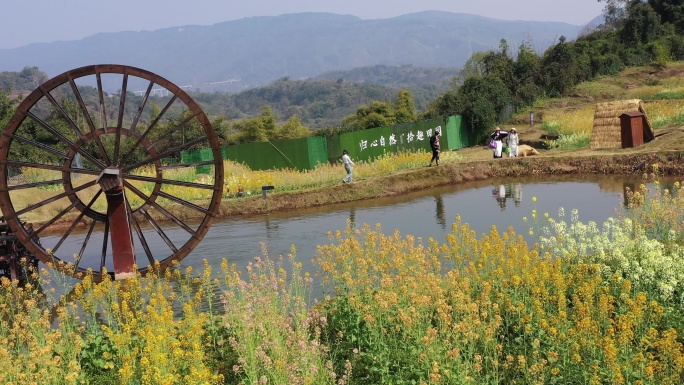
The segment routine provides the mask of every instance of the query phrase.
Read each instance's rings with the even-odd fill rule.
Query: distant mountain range
[[[570,40],[575,39],[584,27],[559,22],[505,21],[472,15],[433,11],[426,11],[387,19],[363,20],[354,16],[325,13],[302,13],[268,17],[253,17],[206,26],[183,26],[147,32],[125,32],[96,34],[80,40],[33,44],[13,49],[0,49],[0,71],[21,71],[25,66],[37,67],[52,77],[66,71],[90,64],[116,63],[138,67],[157,73],[178,85],[201,91],[237,91],[259,86],[283,77],[295,79],[311,78],[326,72],[348,70],[359,67],[380,65],[455,68],[462,66],[474,51],[498,49],[501,39],[506,39],[514,54],[521,42],[528,41],[539,54],[563,36]]]

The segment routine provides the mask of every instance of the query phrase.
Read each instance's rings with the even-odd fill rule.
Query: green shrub
[[[550,148],[555,148],[561,150],[570,150],[588,147],[590,145],[591,137],[590,132],[577,132],[570,134],[561,134],[558,139],[550,142]]]

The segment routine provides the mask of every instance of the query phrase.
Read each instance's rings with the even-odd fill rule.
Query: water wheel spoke
[[[113,164],[119,165],[119,156],[121,141],[121,130],[123,123],[123,118],[125,110],[126,93],[128,81],[128,74],[124,73],[123,77],[122,86],[120,93],[119,111],[117,120],[115,140],[113,159]]]
[[[153,121],[138,139],[136,143],[133,146],[126,154],[122,159],[121,164],[125,164],[129,158],[139,146],[143,140],[145,140],[149,134],[156,126],[160,120],[165,114],[175,101],[178,96],[174,95],[165,106],[160,113]]]
[[[107,244],[108,246],[109,229],[110,225],[108,220],[106,221],[105,222],[105,227],[103,236],[102,253],[101,251],[99,270],[101,272],[103,271],[105,266],[106,260]]]
[[[55,180],[45,181],[29,183],[18,185],[10,186],[8,187],[8,191],[12,191],[17,190],[38,187],[45,186],[49,186],[56,185],[64,183],[64,179],[57,179]]]
[[[108,156],[100,139],[99,136],[95,135],[96,128],[91,116],[84,102],[81,94],[76,84],[71,76],[68,76],[69,83],[76,98],[80,108],[85,118],[89,128],[90,132],[94,139],[98,148],[100,155],[104,161],[104,162],[108,167],[110,165],[110,161]]]
[[[33,140],[17,135],[11,135],[12,139],[17,140],[23,143],[42,149],[55,155],[63,159],[67,159],[68,155],[66,153],[42,143]]]
[[[89,229],[85,237],[78,254],[77,255],[75,263],[75,269],[77,269],[79,265],[91,236],[97,222],[93,220],[90,225]]]
[[[197,188],[204,189],[215,189],[215,185],[204,184],[165,179],[159,179],[151,177],[144,176],[131,174],[124,174],[124,180],[134,180],[153,183],[157,183],[173,185],[185,187]]]
[[[100,108],[101,128],[104,132],[108,126],[105,105],[104,93],[102,85],[101,73],[99,71],[96,73],[96,77],[98,93],[99,102]]]
[[[185,200],[169,194],[159,190],[158,194],[160,197],[165,198],[174,202],[193,209],[200,212],[213,217],[215,214],[209,211],[202,207],[190,202]]]
[[[215,165],[217,161],[210,160],[212,161],[206,161],[190,163],[178,164],[159,167],[159,170],[163,170],[161,171],[168,170],[195,167],[207,165]]]
[[[98,181],[94,180],[84,184],[69,191],[64,192],[27,207],[18,211],[13,215],[18,218],[19,216],[53,202],[68,196],[75,195],[79,191],[83,190],[89,187],[96,185]]]
[[[101,171],[92,170],[77,168],[64,168],[63,166],[38,163],[8,160],[4,161],[0,160],[0,164],[4,164],[19,167],[35,168],[40,169],[72,173],[78,173],[92,175],[100,175]]]
[[[161,135],[159,139],[151,144],[151,148],[152,147],[156,148],[158,144],[164,140],[165,140],[165,137],[177,132],[179,132],[184,128],[187,123],[196,118],[197,114],[193,115],[189,115],[178,124],[164,133],[164,135]]]
[[[130,221],[143,248],[150,264],[150,266],[154,265],[154,257],[149,246],[145,237],[138,223],[133,214],[130,206],[127,200],[126,204],[129,215]]]
[[[133,165],[128,166],[122,169],[125,172],[127,172],[134,169],[151,163],[159,160],[171,154],[177,153],[184,150],[188,149],[198,144],[205,142],[209,140],[207,137],[201,137],[194,140],[185,143],[181,145],[167,150],[154,156]],[[150,148],[155,146],[153,144]]]
[[[172,251],[173,253],[177,253],[178,251],[177,247],[173,243],[170,239],[158,224],[149,214],[149,213],[144,210],[140,210],[141,213],[149,223],[150,223],[157,233]]]
[[[62,210],[55,216],[48,221],[44,223],[41,227],[32,233],[32,237],[36,237],[43,231],[58,220],[63,216],[74,208],[79,202],[80,201],[74,201],[71,205]],[[97,198],[101,192],[100,190],[95,197]]]
[[[84,151],[80,148],[73,142],[60,133],[55,129],[35,115],[29,111],[27,115],[33,120],[57,138],[73,150],[92,162],[94,164],[104,170],[105,166],[100,160],[95,158],[90,154],[86,151]]]
[[[41,86],[39,89],[43,95],[48,99],[58,113],[65,119],[67,123],[80,140],[84,140],[84,135],[80,130],[77,125],[73,120],[59,104],[50,93]]]
[[[137,195],[145,201],[148,201],[151,206],[155,208],[160,212],[166,217],[194,237],[197,237],[197,233],[188,226],[183,222],[154,201],[150,201],[148,196],[147,196],[130,183],[124,182],[125,186],[131,191]]]
[[[129,130],[135,132],[137,127],[138,122],[143,112],[154,84],[154,82],[150,81],[147,89],[142,99],[135,116],[132,123]]]
[[[79,215],[73,221],[69,227],[62,236],[58,242],[53,248],[53,252],[56,252],[66,239],[71,233],[75,228],[79,222],[83,219],[87,210],[90,209],[97,199],[101,193],[98,192],[90,201],[86,206],[86,210],[81,211]],[[95,219],[92,220],[95,221]]]

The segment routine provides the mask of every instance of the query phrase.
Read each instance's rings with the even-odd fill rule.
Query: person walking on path
[[[436,161],[436,165],[439,166],[440,154],[440,147],[439,136],[440,134],[438,130],[435,130],[435,132],[430,138],[430,144],[432,151],[432,158],[431,158],[429,166],[431,166],[433,161]]]
[[[342,158],[347,175],[344,179],[343,177],[343,183],[351,183],[352,181],[352,167],[354,163],[349,156],[347,150],[343,150],[343,154]]]
[[[519,138],[517,132],[515,128],[511,128],[509,134],[507,138],[507,142],[509,150],[510,150],[509,155],[509,157],[517,157],[518,153]]]

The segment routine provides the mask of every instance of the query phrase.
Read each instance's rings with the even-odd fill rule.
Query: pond
[[[610,176],[583,175],[539,178],[514,178],[461,183],[389,198],[376,199],[248,218],[238,217],[216,222],[194,251],[181,261],[181,265],[201,270],[205,258],[217,271],[224,258],[241,269],[262,254],[262,244],[272,257],[289,254],[292,246],[296,247],[297,261],[302,262],[304,271],[315,272],[312,262],[317,246],[331,243],[327,233],[345,229],[348,224],[358,228],[365,224],[382,226],[382,233],[389,234],[397,230],[404,236],[411,234],[418,240],[426,240],[430,237],[441,243],[445,242],[457,215],[479,234],[488,233],[494,224],[501,233],[512,225],[517,233],[527,236],[531,223],[523,221],[523,217],[531,218],[531,213],[535,208],[541,218],[545,212],[557,218],[559,207],[564,208],[569,217],[570,209],[579,210],[579,219],[584,222],[592,221],[602,224],[608,217],[616,215],[623,203],[623,193],[626,187],[633,189],[643,182],[634,176]],[[77,253],[84,235],[73,235],[62,247],[62,252]],[[57,242],[59,237],[45,237],[40,239],[46,248]],[[183,230],[165,230],[171,239]],[[151,250],[164,249],[165,245],[152,243]],[[674,183],[674,179],[660,180],[666,186]]]

